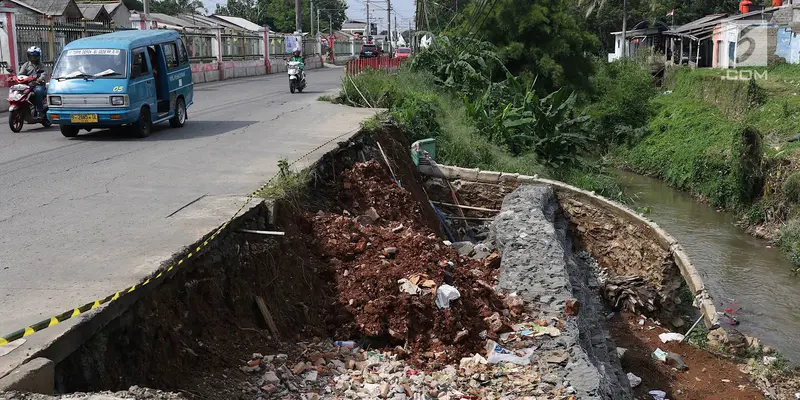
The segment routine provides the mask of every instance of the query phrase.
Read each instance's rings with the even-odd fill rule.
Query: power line
[[[481,31],[482,27],[493,11],[494,7],[495,7],[499,0],[493,0],[493,2],[489,10],[484,17],[476,32],[481,32],[479,40],[483,40],[484,35],[485,31]]]

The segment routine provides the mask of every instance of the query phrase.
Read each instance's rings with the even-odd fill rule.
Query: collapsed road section
[[[100,331],[54,369],[56,391],[74,399],[92,398],[78,392],[101,392],[104,399],[140,398],[159,399],[296,399],[345,398],[618,399],[633,398],[632,386],[607,327],[608,309],[597,293],[600,264],[572,241],[573,222],[561,207],[551,185],[521,185],[502,200],[497,218],[482,217],[472,231],[441,224],[446,215],[429,201],[437,195],[429,192],[409,155],[409,145],[398,131],[356,135],[306,171],[286,175],[273,189],[282,196],[253,209],[232,223],[231,231],[185,269]],[[7,392],[0,399],[31,399],[50,398]],[[673,290],[671,284],[658,286],[652,299]],[[263,231],[282,232],[283,236],[262,235]]]

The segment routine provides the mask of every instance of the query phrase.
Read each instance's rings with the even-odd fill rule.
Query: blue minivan
[[[66,45],[55,64],[48,87],[48,119],[59,126],[64,137],[75,137],[82,130],[128,126],[137,137],[147,137],[151,132],[153,124],[168,120],[173,128],[183,126],[187,118],[187,107],[193,103],[193,84],[188,52],[178,33],[171,30],[128,30],[79,39]]]

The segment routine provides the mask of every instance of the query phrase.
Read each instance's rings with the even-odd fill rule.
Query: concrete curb
[[[420,165],[419,169],[422,174],[445,179],[460,179],[470,181],[486,183],[501,183],[508,182],[549,184],[559,191],[566,191],[631,223],[644,226],[652,232],[663,249],[668,250],[679,269],[682,276],[695,296],[694,306],[702,311],[705,326],[710,329],[719,328],[719,318],[712,297],[706,288],[699,274],[689,258],[675,238],[674,238],[652,221],[647,219],[633,210],[621,204],[588,191],[557,181],[531,176],[499,172],[440,165],[432,166]]]

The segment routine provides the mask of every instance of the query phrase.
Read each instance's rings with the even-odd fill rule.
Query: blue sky
[[[392,0],[392,7],[397,14],[397,23],[403,30],[408,29],[408,24],[409,20],[413,21],[415,9],[415,0]],[[380,30],[385,29],[386,23],[386,0],[370,0],[370,11],[371,19],[378,24]],[[347,0],[349,6],[347,12],[348,18],[362,20],[366,20],[366,0]],[[228,0],[202,0],[209,12],[214,12],[217,3],[225,5]],[[307,3],[310,0],[302,0]],[[394,13],[392,22],[394,24]]]

